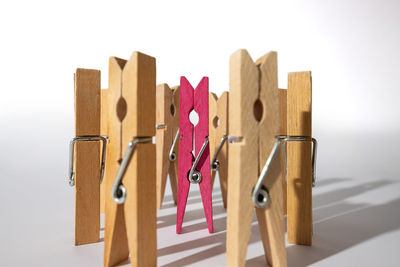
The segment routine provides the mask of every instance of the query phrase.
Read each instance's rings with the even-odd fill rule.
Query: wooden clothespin
[[[289,74],[288,79],[287,102],[287,136],[283,141],[283,150],[285,158],[285,145],[287,142],[287,155],[285,167],[286,171],[287,191],[287,230],[288,242],[303,245],[312,245],[312,187],[315,181],[315,164],[317,141],[313,138],[311,133],[312,125],[311,107],[312,91],[311,72],[294,72]]]
[[[175,146],[178,142],[179,114],[179,86],[171,88],[166,84],[157,85],[156,94],[156,136],[157,158],[157,208],[161,210],[162,203],[164,196],[167,178],[168,173],[169,174],[174,203],[177,204],[177,191],[178,153],[175,153]]]
[[[211,163],[211,184],[213,189],[216,172],[218,171],[223,202],[224,208],[226,208],[227,200],[227,189],[228,167],[228,146],[224,145],[228,137],[228,99],[229,93],[224,91],[220,98],[218,99],[217,95],[213,93],[209,93],[209,119],[210,127],[209,125],[210,133],[209,139],[210,149],[210,156],[212,156]]]
[[[104,266],[113,266],[128,259],[130,253],[130,262],[132,266],[157,266],[156,217],[156,153],[155,146],[152,142],[152,138],[155,134],[155,103],[156,73],[155,58],[146,55],[135,51],[129,61],[114,58],[110,58],[109,86],[108,104],[110,107],[108,116],[109,126],[109,151],[108,155],[114,163],[107,167],[106,196],[106,221],[104,243]],[[115,176],[115,180],[109,178]]]
[[[179,153],[178,188],[177,219],[176,232],[180,234],[184,216],[190,184],[199,184],[202,200],[209,232],[213,233],[212,204],[212,194],[210,176],[210,167],[209,142],[209,117],[208,94],[208,78],[204,76],[195,90],[184,76],[180,78],[180,113],[179,132],[180,138]],[[195,128],[189,119],[189,115],[193,110],[198,113],[199,120]],[[194,140],[195,153],[192,155],[193,145]]]
[[[280,158],[279,141],[278,137],[280,133],[279,116],[278,82],[277,73],[277,54],[273,52],[268,53],[254,63],[246,50],[239,50],[231,56],[230,63],[229,124],[229,131],[230,137],[228,171],[229,178],[228,183],[227,232],[227,266],[244,266],[251,229],[253,214],[255,208],[262,240],[267,261],[271,266],[286,266],[285,230],[284,225]]]
[[[104,166],[104,160],[106,148],[106,141],[105,137],[100,136],[100,71],[87,69],[77,69],[74,77],[75,81],[75,132],[76,136],[70,143],[70,155],[69,182],[71,186],[75,186],[75,245],[79,245],[98,242],[100,237],[100,184],[103,176]],[[103,141],[103,149],[101,154],[100,149],[101,145],[99,141]],[[75,155],[75,145],[76,147],[76,158]]]

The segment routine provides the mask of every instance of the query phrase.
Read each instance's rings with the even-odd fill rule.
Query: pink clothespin
[[[193,87],[185,77],[181,77],[180,82],[180,110],[179,133],[180,137],[179,150],[178,175],[177,213],[177,220],[176,231],[178,234],[181,232],[190,184],[199,184],[202,201],[209,232],[213,233],[212,204],[212,195],[210,175],[210,162],[208,138],[209,132],[208,78],[204,76],[194,91]],[[193,110],[199,115],[199,120],[194,128],[189,119],[189,114]],[[194,156],[192,152],[193,146],[193,132],[194,134],[195,147]]]

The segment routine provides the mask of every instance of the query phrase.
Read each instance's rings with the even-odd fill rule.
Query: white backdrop
[[[319,141],[318,176],[321,181],[332,179],[349,179],[362,185],[366,181],[391,181],[392,188],[398,188],[400,179],[399,156],[400,107],[399,103],[400,61],[400,2],[395,0],[330,1],[76,1],[3,1],[0,5],[0,70],[1,74],[0,117],[0,180],[1,236],[10,243],[0,251],[0,262],[5,260],[5,266],[19,266],[18,252],[37,265],[46,265],[46,255],[61,243],[69,245],[73,227],[73,191],[67,185],[68,141],[74,135],[73,110],[73,73],[77,67],[101,69],[102,73],[102,88],[107,88],[108,56],[128,58],[135,49],[157,58],[157,83],[178,84],[180,75],[186,75],[194,86],[204,76],[210,77],[210,89],[219,95],[229,88],[229,56],[238,49],[246,48],[255,60],[271,50],[278,51],[279,77],[279,88],[287,88],[287,72],[311,70],[313,77],[313,134]],[[389,202],[398,199],[398,189],[391,194],[384,190],[375,200]],[[36,244],[49,236],[54,238],[45,244],[45,250],[35,250]],[[400,242],[398,224],[394,228],[397,234],[392,242]],[[394,252],[385,258],[398,259],[398,253]],[[398,208],[389,212],[400,214]],[[360,255],[370,255],[362,249]],[[369,197],[365,196],[365,201],[372,201]],[[399,214],[393,220],[400,221]]]

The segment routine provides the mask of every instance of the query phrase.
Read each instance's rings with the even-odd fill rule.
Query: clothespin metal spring
[[[172,144],[171,147],[169,154],[169,159],[172,163],[173,162],[176,160],[176,155],[174,151],[174,149],[176,145],[179,135],[179,129],[178,129],[175,136]]]
[[[101,161],[100,178],[100,182],[101,184],[104,176],[104,172],[106,157],[106,151],[107,137],[105,136],[80,136],[73,138],[70,142],[70,147],[69,168],[69,174],[68,181],[69,179],[69,184],[72,188],[75,184],[74,176],[75,174],[75,155],[74,151],[75,143],[79,141],[102,141],[103,146],[102,147],[102,157]]]
[[[209,138],[207,136],[195,160],[189,173],[188,179],[190,183],[195,184],[197,184],[201,182],[202,178],[201,173],[195,169],[205,149],[209,142]]]
[[[141,143],[145,143],[150,142],[152,141],[152,137],[137,137],[132,140],[129,144],[121,163],[120,167],[117,174],[112,188],[112,192],[111,192],[113,200],[118,204],[122,204],[125,202],[126,198],[126,190],[125,186],[121,182],[123,177],[130,162],[136,144]]]
[[[280,140],[286,137],[287,136],[277,136],[275,140],[275,142],[271,152],[261,172],[252,194],[252,200],[256,207],[261,208],[266,206],[268,202],[269,198],[269,194],[267,189],[263,187],[263,183],[270,166],[273,160],[280,145]]]
[[[312,158],[312,186],[315,187],[316,179],[316,160],[317,146],[318,144],[316,139],[305,136],[289,136],[291,137],[287,137],[283,138],[283,144],[282,142],[283,150],[284,163],[285,171],[285,180],[287,184],[287,167],[286,150],[286,146],[287,142],[292,141],[309,141],[313,143]]]
[[[217,160],[217,156],[221,150],[226,140],[230,138],[229,137],[228,135],[224,135],[221,139],[221,140],[216,150],[211,162],[211,166],[210,166],[212,171],[217,171],[219,169],[220,165],[219,161]]]
[[[310,141],[313,143],[312,166],[312,179],[313,187],[315,186],[316,154],[317,143],[316,139],[304,136],[277,136],[274,145],[270,154],[262,170],[255,187],[252,194],[252,199],[256,207],[261,208],[265,207],[268,203],[269,197],[268,191],[262,185],[271,164],[278,150],[280,145],[280,141],[283,140],[282,147],[283,145],[283,152],[285,172],[285,178],[287,184],[287,169],[286,150],[285,146],[288,141]]]

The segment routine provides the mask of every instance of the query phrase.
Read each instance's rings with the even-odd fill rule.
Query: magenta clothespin
[[[210,162],[208,138],[209,132],[208,78],[204,76],[195,90],[184,76],[180,78],[180,110],[179,133],[180,137],[179,148],[178,177],[177,212],[177,219],[176,232],[180,234],[186,206],[190,183],[195,183],[199,184],[202,201],[209,232],[213,233],[212,204],[212,196],[210,174]],[[189,119],[189,115],[192,110],[196,111],[200,119],[194,128]],[[192,153],[193,147],[193,131],[195,138],[195,154]]]

